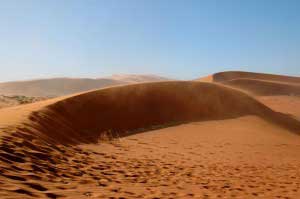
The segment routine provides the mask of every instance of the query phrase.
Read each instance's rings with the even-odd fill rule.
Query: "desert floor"
[[[202,122],[196,122],[138,134],[100,144],[85,144],[75,148],[61,148],[67,161],[52,165],[55,172],[51,172],[51,164],[45,165],[41,164],[24,166],[16,159],[13,165],[7,163],[1,166],[1,171],[6,174],[0,177],[0,182],[7,182],[0,187],[2,197],[13,198],[47,197],[52,198],[58,197],[73,198],[296,198],[300,197],[300,142],[298,136],[270,124],[257,117],[247,116],[236,119]],[[9,175],[12,170],[19,170],[18,176]],[[37,157],[42,158],[46,155],[41,152]]]

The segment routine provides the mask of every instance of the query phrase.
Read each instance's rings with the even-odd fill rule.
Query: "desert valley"
[[[180,81],[154,76],[118,76],[102,79],[70,79],[66,78],[18,82],[0,83],[0,94],[7,96],[25,96],[30,99],[37,98],[40,100],[25,101],[29,104],[12,103],[0,109],[0,198],[20,199],[29,198],[156,198],[275,198],[296,199],[300,197],[300,77],[233,71],[214,74],[189,81]]]

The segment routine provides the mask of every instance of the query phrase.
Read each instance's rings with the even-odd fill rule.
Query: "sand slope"
[[[266,105],[272,109],[279,112],[286,113],[292,115],[298,119],[299,121],[300,119],[300,97],[294,96],[261,96],[263,97],[258,97],[258,100]]]
[[[215,82],[223,82],[232,80],[237,79],[248,79],[263,80],[274,81],[290,83],[295,83],[299,84],[300,82],[300,78],[298,77],[286,76],[282,75],[278,75],[261,73],[246,72],[238,71],[228,71],[226,72],[222,72],[216,73],[212,75],[214,83]]]
[[[116,159],[100,157],[100,161],[113,165],[117,164],[119,169],[110,172],[114,180],[103,183],[120,191],[116,194],[109,189],[105,189],[101,194],[95,187],[90,189],[91,195],[104,197],[115,196],[150,198],[167,198],[171,197],[176,198],[283,198],[296,198],[300,197],[299,184],[299,158],[300,146],[299,137],[277,128],[254,116],[235,119],[191,123],[127,137],[111,145],[85,145],[81,147],[100,153],[105,150],[107,155]],[[127,183],[113,183],[118,180],[129,182]],[[100,156],[95,155],[95,160]],[[126,179],[126,175],[131,176]],[[123,175],[122,170],[126,171]]]
[[[70,146],[53,145],[33,136],[20,137],[17,133],[2,138],[1,149],[0,197],[5,198],[88,198],[107,198],[111,197],[136,198],[196,198],[277,198],[281,197],[296,198],[300,196],[299,187],[300,178],[299,171],[300,161],[299,157],[300,147],[299,136],[271,124],[255,116],[233,119],[192,123],[134,135],[107,143],[82,145],[78,147]]]
[[[245,72],[235,71],[229,71],[227,72],[223,72],[217,73],[207,77],[197,79],[198,81],[209,82],[214,82],[229,86],[246,92],[253,95],[260,96],[264,96],[287,95],[300,95],[300,77],[295,77],[279,75],[268,74],[258,73]]]
[[[299,195],[300,178],[298,170],[300,164],[299,153],[299,144],[300,123],[294,117],[274,111],[250,96],[238,90],[217,84],[189,81],[174,81],[170,82],[147,83],[113,87],[53,99],[26,105],[0,110],[0,198],[60,198],[112,197],[135,198],[191,198],[198,197],[233,198],[237,197],[246,198],[289,196],[295,198]],[[120,138],[110,142],[110,138]],[[161,130],[148,131],[157,128]],[[106,139],[107,144],[102,144]]]
[[[226,85],[243,90],[251,94],[259,96],[284,95],[293,96],[300,95],[300,84],[294,84],[283,82],[275,82],[262,80],[250,79],[235,79],[223,82],[221,82],[225,85]]]

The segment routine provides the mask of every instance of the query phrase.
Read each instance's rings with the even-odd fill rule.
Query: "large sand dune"
[[[0,110],[0,198],[43,198],[84,198],[88,197],[103,198],[115,197],[126,198],[223,198],[263,198],[288,197],[295,198],[299,196],[300,177],[299,172],[300,160],[298,155],[300,151],[300,123],[295,117],[275,111],[254,98],[239,90],[220,84],[191,81],[171,81],[167,82],[146,83],[112,87],[82,93]]]
[[[283,114],[275,112],[252,98],[236,90],[208,83],[192,82],[165,82],[161,83],[155,83],[139,84],[109,88],[77,95],[57,102],[48,106],[41,110],[30,115],[29,118],[32,122],[28,124],[39,132],[43,132],[47,136],[55,138],[56,141],[60,139],[65,142],[76,142],[83,140],[89,142],[93,141],[95,142],[101,133],[108,133],[114,136],[123,136],[139,130],[146,130],[158,126],[163,126],[192,121],[218,120],[238,117],[246,115],[257,115],[269,121],[294,131],[300,134],[300,126],[299,122]]]

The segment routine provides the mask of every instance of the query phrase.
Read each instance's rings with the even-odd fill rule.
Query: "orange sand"
[[[222,83],[182,82],[170,82],[148,83],[107,88],[0,110],[0,198],[296,198],[300,198],[300,138],[300,123],[297,116],[299,112],[289,104],[296,105],[300,103],[296,96],[249,96],[239,89],[230,88]],[[253,76],[260,81],[276,81],[276,83],[294,85],[298,84],[297,78],[259,75]],[[236,73],[230,73],[229,77],[236,77]]]

